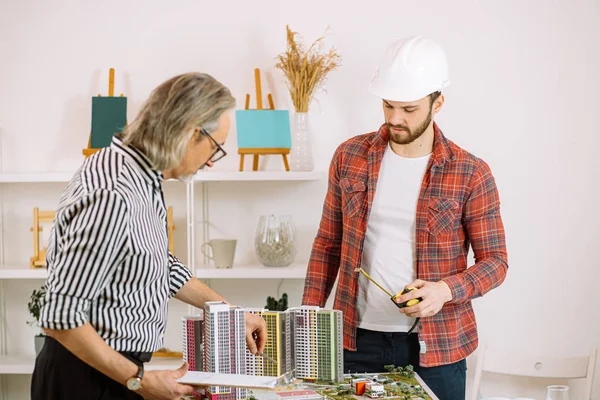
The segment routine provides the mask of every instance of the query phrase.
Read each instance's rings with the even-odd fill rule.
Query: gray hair
[[[125,129],[123,143],[134,147],[144,153],[156,170],[162,171],[179,165],[184,157],[187,146],[191,138],[191,134],[196,127],[201,127],[210,133],[218,128],[218,120],[222,113],[235,107],[235,100],[229,89],[208,74],[200,73],[188,73],[173,77],[154,89],[150,96],[144,104],[135,120]],[[204,140],[204,135],[199,135],[198,140]]]

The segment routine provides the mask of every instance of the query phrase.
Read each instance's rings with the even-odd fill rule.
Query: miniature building
[[[273,360],[260,356],[256,356],[246,351],[246,374],[264,376],[280,376],[295,369],[295,377],[300,379],[339,382],[343,381],[343,323],[341,311],[324,309],[311,306],[302,306],[282,312],[262,309],[247,309],[251,313],[261,315],[265,320],[267,327],[267,342],[263,353]]]
[[[365,393],[366,389],[366,383],[372,382],[371,381],[365,378],[358,378],[352,380],[351,383],[352,388],[355,390],[355,394],[358,395],[362,395]]]
[[[293,357],[292,342],[290,339],[290,314],[285,312],[273,311],[262,309],[247,309],[246,311],[250,313],[259,315],[266,321],[267,335],[267,341],[263,352],[268,358],[251,354],[249,350],[246,350],[246,373],[250,375],[265,376],[280,376],[290,371],[293,367]]]
[[[203,371],[204,363],[204,316],[202,310],[200,310],[200,316],[190,316],[182,317],[183,360],[189,363],[189,371]]]
[[[343,381],[343,336],[342,328],[343,324],[341,312],[332,310],[319,310],[317,313],[317,323],[318,375],[318,380],[325,380],[335,382]]]
[[[204,311],[205,319],[205,331],[204,338],[205,348],[204,371],[211,372],[246,374],[246,363],[245,310],[236,306],[231,306],[224,302],[206,302]],[[247,398],[247,390],[243,389],[227,387],[208,387],[207,393],[208,400],[238,400]]]
[[[287,311],[292,314],[293,343],[295,360],[295,376],[300,379],[339,382],[343,381],[343,323],[341,311],[321,309],[313,306],[301,306],[303,307],[292,308]]]
[[[369,397],[374,398],[384,397],[386,392],[384,386],[379,383],[370,382],[366,383],[366,390],[365,394]]]
[[[295,359],[296,377],[301,379],[314,380],[318,379],[317,370],[317,322],[316,313],[319,307],[301,307],[288,310],[292,315],[294,328],[293,335],[293,339],[295,351]]]

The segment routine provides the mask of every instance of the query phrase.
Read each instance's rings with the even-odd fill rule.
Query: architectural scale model
[[[309,306],[291,308],[285,311],[271,311],[264,309],[246,309],[221,302],[206,302],[203,315],[182,318],[182,332],[184,360],[190,364],[190,370],[262,376],[281,376],[292,372],[294,377],[303,381],[333,383],[343,381],[343,323],[341,311],[325,309]],[[267,342],[262,355],[252,355],[247,348],[245,334],[245,316],[246,312],[260,315],[266,321],[267,331]],[[206,397],[210,400],[237,400],[247,398],[247,390],[228,387],[209,387],[206,391]]]
[[[389,400],[431,400],[432,398],[428,393],[428,388],[422,387],[411,365],[404,367],[396,367],[391,365],[385,367],[388,372],[376,374],[359,374],[345,375],[344,383],[336,385],[324,385],[308,384],[302,387],[314,391],[321,395],[324,400],[355,400],[363,398],[373,398]]]

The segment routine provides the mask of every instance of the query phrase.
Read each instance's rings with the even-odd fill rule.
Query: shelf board
[[[198,181],[308,181],[319,180],[325,177],[324,172],[320,171],[294,172],[292,171],[203,171],[196,174],[195,180]]]
[[[31,355],[0,355],[0,374],[32,374],[34,367],[34,357]],[[31,341],[33,347],[33,338]]]
[[[307,263],[302,264],[295,264],[285,267],[267,267],[260,265],[239,266],[235,265],[231,268],[216,268],[212,266],[201,266],[196,269],[196,277],[200,279],[304,279],[306,275]]]
[[[267,267],[260,265],[237,265],[229,269],[221,269],[210,266],[201,266],[196,269],[196,276],[201,279],[305,279],[307,263],[302,264],[295,264],[285,267]],[[0,279],[47,279],[47,269],[11,268],[0,268]]]
[[[8,173],[0,174],[0,183],[45,183],[43,182],[52,183],[65,183],[70,181],[74,174],[74,173],[59,172],[55,173],[45,173],[42,172],[38,173]]]
[[[7,374],[16,374],[25,375],[32,374],[34,369],[35,359],[33,355],[12,355],[0,355],[0,375]],[[172,358],[154,357],[150,362],[145,364],[145,370],[154,370],[177,369],[182,365],[183,360],[179,358]]]
[[[322,171],[293,172],[295,171],[201,171],[196,174],[195,180],[199,182],[206,181],[310,181],[319,180],[325,177],[325,173]],[[74,173],[63,172],[49,173],[42,172],[38,173],[0,173],[0,183],[65,183],[70,181]]]
[[[27,268],[0,268],[0,279],[47,279],[47,270],[44,268],[33,269]]]

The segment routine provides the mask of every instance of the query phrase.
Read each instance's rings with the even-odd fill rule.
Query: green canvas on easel
[[[90,148],[102,148],[110,146],[112,139],[115,134],[123,131],[127,123],[127,97],[97,97],[92,97],[92,116],[91,139]]]
[[[289,114],[289,110],[236,110],[236,118],[237,140],[238,148],[242,149],[247,148],[278,148],[287,149],[291,148],[291,135]]]

